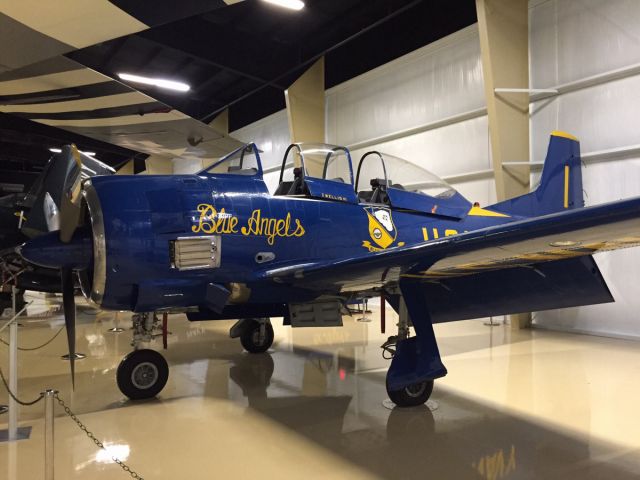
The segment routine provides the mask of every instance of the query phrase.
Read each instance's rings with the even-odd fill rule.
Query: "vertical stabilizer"
[[[536,189],[530,193],[495,204],[489,209],[508,214],[531,217],[544,215],[584,206],[580,151],[579,140],[571,134],[555,130],[551,135],[546,158],[544,164],[540,183]]]

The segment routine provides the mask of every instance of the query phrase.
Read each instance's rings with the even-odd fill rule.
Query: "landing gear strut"
[[[387,394],[390,400],[394,402],[398,407],[415,407],[426,403],[432,393],[434,384],[434,380],[427,380],[408,385],[401,389],[394,389],[390,388],[389,379],[389,374],[387,374],[386,386]],[[410,320],[404,299],[401,296],[400,301],[399,310],[398,335],[395,337],[390,337],[382,347],[385,352],[395,355],[396,350],[401,342],[408,341],[410,333]]]

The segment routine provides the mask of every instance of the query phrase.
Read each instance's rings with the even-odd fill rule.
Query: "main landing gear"
[[[434,385],[434,380],[430,379],[407,385],[399,389],[392,386],[390,380],[391,368],[387,375],[386,382],[386,388],[389,399],[399,407],[415,407],[426,403],[432,393]],[[410,321],[406,306],[404,299],[400,298],[399,310],[398,335],[390,337],[382,346],[383,351],[392,358],[396,355],[398,348],[402,348],[401,343],[413,341],[416,339],[409,339],[410,333]],[[383,354],[383,357],[388,358]]]
[[[121,392],[132,400],[140,400],[154,397],[160,393],[166,384],[169,376],[169,368],[167,362],[159,352],[149,349],[138,349],[141,343],[150,342],[157,334],[153,333],[161,328],[161,322],[155,314],[149,313],[140,313],[132,315],[133,329],[133,340],[131,344],[134,350],[125,357],[118,366],[116,374],[117,384]],[[244,349],[251,353],[259,353],[266,352],[272,345],[274,338],[273,328],[268,318],[240,319],[231,329],[230,334],[232,338],[239,338]],[[167,332],[163,329],[163,336]]]
[[[400,390],[390,390],[388,382],[386,383],[387,392],[389,399],[395,403],[399,407],[413,407],[421,405],[427,402],[433,392],[434,380],[430,380],[410,385]]]
[[[242,345],[245,350],[250,353],[261,353],[265,352],[272,346],[274,338],[274,333],[273,328],[268,318],[249,318],[240,320],[230,329],[230,337],[235,339],[239,337]]]

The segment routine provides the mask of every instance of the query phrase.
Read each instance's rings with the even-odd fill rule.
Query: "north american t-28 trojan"
[[[73,183],[60,212],[60,229],[29,241],[20,250],[25,259],[36,264],[61,270],[69,350],[73,360],[75,351],[73,272],[77,272],[86,297],[103,309],[133,311],[134,351],[124,358],[117,370],[117,383],[123,393],[134,400],[159,394],[168,379],[168,364],[156,350],[138,349],[140,343],[151,339],[157,312],[185,311],[190,320],[240,319],[230,330],[248,352],[263,352],[271,346],[274,334],[269,318],[280,317],[290,326],[341,326],[343,305],[382,294],[399,315],[397,336],[391,338],[393,357],[386,379],[387,394],[399,406],[421,405],[430,397],[434,380],[448,374],[439,353],[433,328],[434,323],[614,301],[591,254],[640,244],[640,197],[584,208],[579,141],[569,134],[553,131],[539,186],[533,192],[483,208],[473,204],[443,181],[425,171],[421,178],[409,163],[374,151],[363,154],[354,173],[349,150],[340,146],[292,144],[284,154],[278,189],[271,195],[265,185],[259,149],[251,143],[194,175],[101,176]]]

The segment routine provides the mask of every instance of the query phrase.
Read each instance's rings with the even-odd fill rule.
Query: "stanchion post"
[[[59,392],[50,389],[43,392],[44,397],[45,411],[44,445],[45,447],[45,480],[54,480],[54,404],[55,395]]]
[[[16,318],[9,327],[10,334],[9,337],[9,388],[16,396],[18,395],[17,382],[17,366],[18,324]],[[9,398],[9,414],[8,437],[10,441],[17,440],[18,405],[11,395]],[[12,296],[13,316],[17,315],[17,289],[14,285],[12,289]]]

